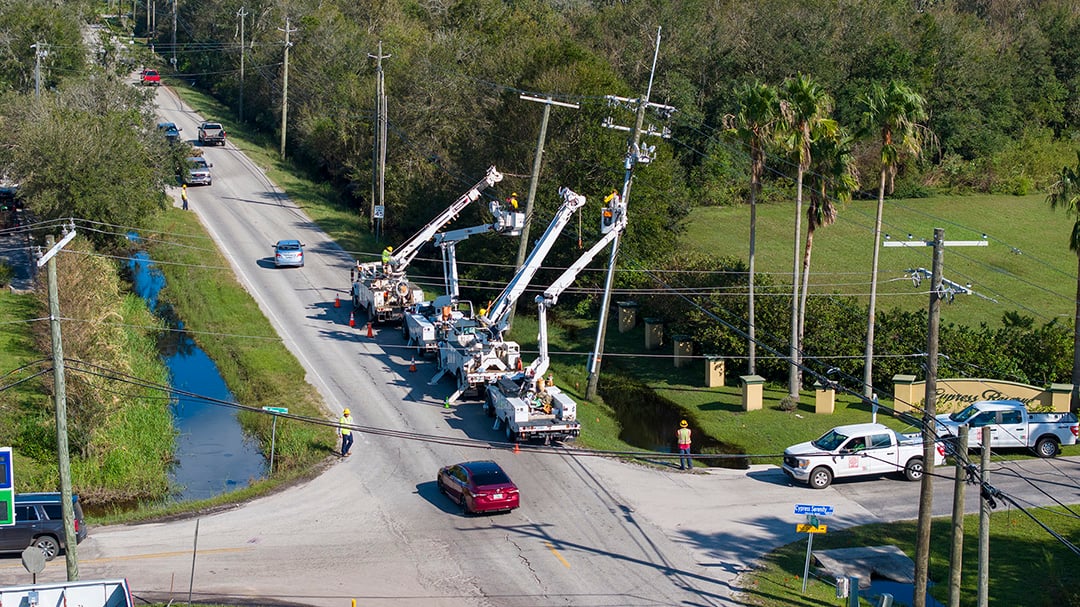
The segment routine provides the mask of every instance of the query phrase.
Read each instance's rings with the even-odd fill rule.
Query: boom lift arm
[[[627,223],[626,208],[618,194],[614,192],[606,198],[607,206],[602,210],[601,231],[605,235],[570,266],[542,294],[537,296],[535,300],[538,306],[538,346],[539,352],[538,356],[525,371],[526,377],[541,377],[547,370],[550,361],[549,357],[546,315],[548,309],[557,303],[559,295],[572,284],[580,272],[625,229]]]
[[[482,190],[492,186],[503,179],[503,175],[497,171],[495,167],[491,165],[483,179],[410,238],[403,243],[391,256],[390,266],[395,271],[401,271],[410,264],[424,244],[434,236],[439,230],[452,221],[470,204],[480,198]]]
[[[451,301],[457,301],[459,296],[459,285],[456,261],[456,244],[474,235],[493,231],[499,234],[511,236],[517,236],[521,234],[524,226],[525,217],[524,213],[504,209],[498,201],[490,201],[489,209],[496,220],[492,223],[436,234],[433,240],[433,244],[441,249],[442,253],[444,284],[447,295],[451,297]]]
[[[489,328],[494,339],[500,339],[509,324],[510,311],[539,269],[544,259],[554,245],[558,236],[569,222],[574,212],[584,206],[586,198],[565,187],[558,190],[564,201],[555,216],[519,270],[500,294],[486,314],[480,317],[481,322]]]

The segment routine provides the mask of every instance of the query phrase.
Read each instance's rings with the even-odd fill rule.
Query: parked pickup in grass
[[[782,467],[785,474],[796,481],[804,483],[815,489],[823,489],[829,486],[835,478],[874,476],[902,472],[908,481],[919,481],[924,473],[922,434],[901,434],[881,424],[865,423],[833,428],[816,440],[795,445],[785,449]],[[944,449],[942,445],[936,445],[934,467],[944,463]]]
[[[968,442],[970,448],[981,448],[982,428],[988,426],[991,434],[990,449],[1007,448],[1030,448],[1040,457],[1049,458],[1058,454],[1062,445],[1076,445],[1079,430],[1077,414],[1069,412],[1030,413],[1022,402],[1014,400],[977,401],[959,412],[935,416],[939,426],[939,434],[958,435],[958,427],[966,425],[970,428]]]

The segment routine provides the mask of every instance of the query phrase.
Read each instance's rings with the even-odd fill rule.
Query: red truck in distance
[[[157,70],[151,69],[143,69],[140,75],[140,81],[143,86],[160,86],[161,82],[161,77]]]

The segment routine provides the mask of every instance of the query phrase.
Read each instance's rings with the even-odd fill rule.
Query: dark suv
[[[38,546],[45,555],[46,560],[52,560],[60,553],[64,546],[64,531],[60,492],[53,493],[29,493],[17,494],[14,501],[15,525],[0,527],[0,552],[21,552],[30,545]],[[81,542],[87,534],[82,511],[78,496],[73,496],[74,520],[77,542]]]

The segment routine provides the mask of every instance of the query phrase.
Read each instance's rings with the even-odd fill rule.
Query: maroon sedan
[[[509,511],[519,506],[519,490],[498,464],[493,461],[475,461],[462,463],[441,468],[438,473],[437,484],[440,491],[462,506],[467,514],[484,512]]]

